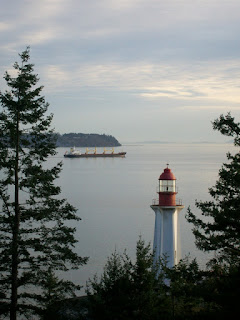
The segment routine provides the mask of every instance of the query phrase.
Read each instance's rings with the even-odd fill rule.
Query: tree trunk
[[[15,196],[15,202],[14,215],[13,228],[12,251],[12,278],[11,299],[10,316],[10,320],[17,320],[17,304],[18,282],[18,264],[19,256],[18,258],[19,232],[20,219],[19,196],[19,172],[18,174],[19,166],[19,109],[17,113],[16,134],[15,159],[15,188],[14,192]]]

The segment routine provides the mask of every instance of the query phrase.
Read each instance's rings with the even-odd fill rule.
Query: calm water
[[[77,226],[77,237],[79,241],[76,250],[83,256],[89,256],[89,263],[77,271],[71,272],[70,278],[84,286],[88,277],[92,278],[95,273],[101,273],[107,258],[115,249],[121,252],[126,248],[128,253],[131,257],[135,256],[136,243],[140,234],[147,243],[153,241],[154,219],[154,213],[150,207],[153,198],[156,198],[156,188],[159,176],[168,162],[177,179],[178,198],[182,199],[185,209],[180,212],[180,219],[182,256],[189,254],[193,257],[197,257],[199,263],[203,265],[206,261],[206,255],[195,248],[191,227],[186,221],[185,216],[188,205],[193,209],[195,200],[209,200],[208,190],[215,182],[218,176],[218,170],[226,159],[226,152],[231,151],[235,153],[236,149],[231,145],[224,145],[162,144],[146,145],[125,146],[115,149],[116,153],[123,150],[127,152],[126,158],[71,159],[63,158],[63,169],[59,182],[62,188],[62,195],[78,208],[78,214],[82,219]],[[58,158],[62,158],[66,148],[58,148]],[[57,159],[49,159],[51,163]]]
[[[150,207],[153,198],[156,198],[156,189],[159,177],[168,162],[177,179],[178,198],[182,199],[185,209],[181,211],[180,218],[182,257],[190,253],[191,257],[196,257],[202,266],[206,261],[206,255],[195,248],[191,227],[186,221],[185,216],[188,205],[194,210],[195,199],[202,200],[209,199],[208,190],[215,182],[218,176],[218,170],[226,159],[226,151],[236,152],[235,148],[231,145],[224,144],[220,145],[187,144],[181,145],[177,144],[159,144],[147,145],[126,146],[115,148],[116,152],[123,151],[127,152],[126,158],[69,159],[62,157],[67,148],[58,148],[57,156],[48,160],[48,165],[52,166],[58,161],[63,160],[63,169],[58,182],[62,188],[62,196],[78,209],[78,215],[83,219],[76,225],[77,231],[76,236],[79,241],[76,247],[77,252],[82,256],[89,256],[88,264],[73,272],[67,275],[75,282],[82,285],[96,273],[101,273],[108,257],[115,249],[121,252],[126,248],[130,257],[134,257],[136,244],[140,234],[147,243],[153,241],[154,221],[154,213]]]

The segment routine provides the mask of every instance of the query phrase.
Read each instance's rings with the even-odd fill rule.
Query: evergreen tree
[[[6,315],[10,314],[10,320],[16,320],[18,312],[27,316],[29,312],[41,313],[46,304],[56,298],[56,288],[58,288],[57,293],[62,298],[65,290],[71,296],[78,287],[72,283],[57,279],[56,270],[67,271],[72,268],[77,268],[86,262],[86,258],[79,257],[74,251],[76,240],[74,234],[76,229],[65,224],[70,220],[79,221],[80,219],[76,214],[76,209],[64,199],[60,199],[61,188],[54,184],[61,170],[61,162],[49,169],[46,163],[48,156],[55,156],[55,141],[53,141],[53,132],[50,128],[52,115],[47,115],[48,104],[43,96],[41,96],[42,86],[37,86],[39,79],[33,72],[33,64],[29,63],[30,56],[28,47],[20,56],[21,64],[15,62],[14,67],[16,74],[15,78],[6,72],[4,78],[10,90],[0,94],[0,100],[2,107],[0,114],[0,197],[2,205],[0,216],[0,312]]]
[[[96,277],[88,282],[87,292],[88,296],[90,314],[93,319],[106,319],[124,320],[128,319],[145,320],[150,320],[159,319],[160,314],[164,319],[168,319],[169,308],[168,307],[169,298],[165,295],[162,275],[157,276],[157,269],[153,269],[153,256],[150,252],[150,245],[146,246],[143,240],[139,239],[136,249],[136,262],[131,261],[126,252],[122,255],[114,252],[107,261],[103,274],[100,279]]]
[[[170,283],[165,287],[165,291],[171,301],[169,308],[171,312],[171,319],[181,320],[203,319],[215,319],[215,315],[218,310],[218,304],[212,296],[215,288],[210,280],[213,277],[212,272],[207,272],[200,269],[196,259],[190,261],[187,256],[172,268],[168,268],[165,263],[162,267],[162,271],[166,280]]]
[[[240,250],[240,153],[239,151],[234,155],[228,153],[227,156],[228,162],[223,164],[223,165],[219,172],[219,178],[214,187],[210,188],[209,192],[213,200],[204,202],[200,201],[196,201],[196,207],[200,209],[203,217],[200,217],[192,212],[189,207],[187,217],[188,221],[194,225],[193,232],[195,236],[197,248],[206,251],[214,251],[216,254],[217,260],[229,264],[237,263],[239,266]],[[240,146],[240,123],[236,123],[230,113],[225,116],[221,115],[219,119],[216,119],[213,123],[213,129],[219,131],[224,135],[234,137],[234,145],[238,147]]]
[[[230,284],[227,280],[219,279],[219,273],[200,270],[196,260],[191,261],[187,258],[180,260],[179,264],[171,268],[167,267],[167,260],[163,257],[160,262],[161,268],[161,272],[159,275],[158,268],[153,268],[153,256],[150,252],[150,246],[144,244],[144,241],[140,239],[137,244],[136,251],[136,261],[132,261],[125,252],[123,255],[114,252],[107,261],[103,274],[99,279],[96,277],[88,282],[88,302],[85,307],[89,310],[89,317],[92,319],[138,320],[171,319],[175,320],[190,319],[215,319],[220,317],[227,310],[226,305],[220,305],[227,291],[221,290],[221,284]]]
[[[210,319],[230,319],[239,318],[240,314],[239,308],[240,286],[240,268],[236,264],[230,265],[223,264],[218,262],[213,262],[215,263],[211,263],[211,268],[207,271],[205,273],[206,276],[202,285],[202,295],[205,304],[209,306],[206,315],[208,315]]]

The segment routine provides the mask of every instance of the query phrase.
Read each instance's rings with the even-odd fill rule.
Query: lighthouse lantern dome
[[[163,173],[160,175],[159,180],[159,192],[176,192],[176,179],[174,175],[168,167],[166,168],[165,168]]]

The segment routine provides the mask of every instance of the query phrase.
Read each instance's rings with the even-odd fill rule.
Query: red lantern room
[[[163,173],[160,175],[159,180],[159,192],[158,190],[159,198],[159,206],[176,206],[176,193],[177,195],[176,188],[176,179],[174,175],[168,167],[168,165],[167,164],[167,168],[165,168]]]

